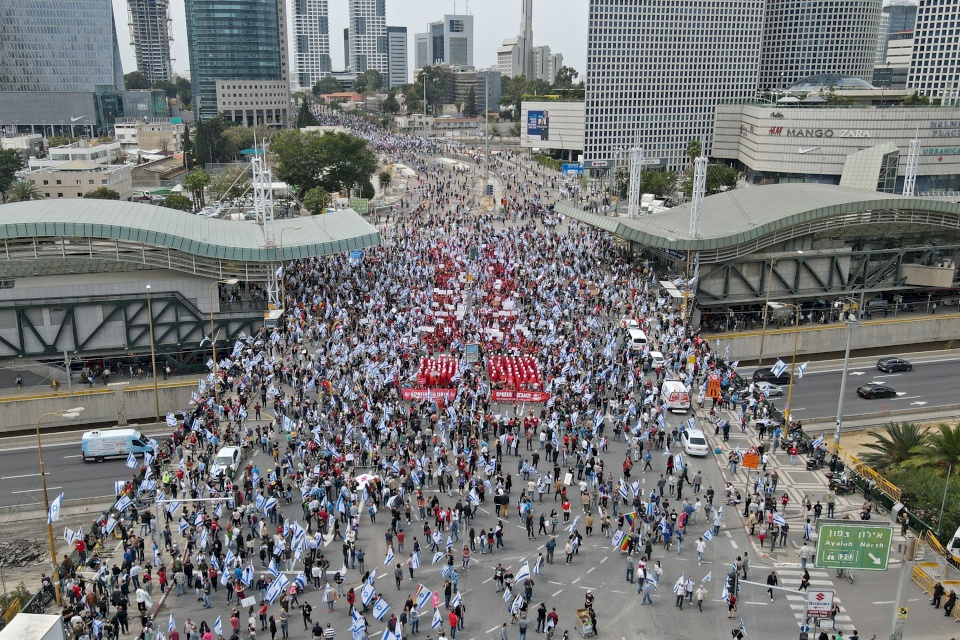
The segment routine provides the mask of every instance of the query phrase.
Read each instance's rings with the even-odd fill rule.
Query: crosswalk
[[[779,598],[785,596],[794,616],[798,622],[798,626],[806,625],[806,591],[778,591],[775,597]],[[799,586],[803,570],[798,567],[776,568],[781,587],[796,590]],[[818,590],[833,590],[833,584],[829,571],[808,568],[810,575],[810,584],[809,593]],[[840,610],[835,620],[835,628],[848,634],[855,629],[855,625],[845,609],[842,601],[839,601]]]

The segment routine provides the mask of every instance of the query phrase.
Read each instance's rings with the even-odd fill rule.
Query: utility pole
[[[490,71],[489,68],[485,74],[485,171],[484,192],[486,192],[488,183],[490,185],[489,170],[490,164],[489,141],[489,75]]]

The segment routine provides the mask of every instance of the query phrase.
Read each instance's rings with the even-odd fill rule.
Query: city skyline
[[[566,65],[574,67],[580,74],[579,80],[583,80],[586,64],[586,47],[588,0],[549,0],[549,12],[546,0],[534,0],[534,19],[535,45],[549,45],[552,50],[563,54]],[[513,37],[520,21],[522,4],[521,0],[493,0],[482,3],[476,1],[470,5],[470,12],[474,17],[475,65],[478,69],[497,65],[496,52],[504,38]],[[420,0],[386,0],[387,24],[391,26],[404,26],[408,28],[408,48],[409,72],[413,71],[415,54],[412,34],[422,30],[425,25],[440,18],[445,13],[466,12],[466,0],[425,3]],[[184,4],[184,0],[169,0],[173,19],[171,53],[175,73],[189,72]],[[136,62],[126,22],[126,0],[111,0],[117,20],[118,37],[124,74],[136,70]],[[333,34],[341,34],[348,23],[348,0],[329,0],[330,43],[340,40]],[[338,70],[345,68],[342,47],[331,44],[330,53],[333,69]],[[292,23],[288,15],[288,32],[292,32]],[[576,25],[575,30],[571,35],[571,25]]]

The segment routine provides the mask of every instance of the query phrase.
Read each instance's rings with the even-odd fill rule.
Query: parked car
[[[710,451],[705,435],[701,430],[695,429],[686,429],[681,432],[680,436],[685,452],[692,456],[707,456]]]
[[[908,371],[912,371],[912,363],[904,359],[896,357],[883,357],[878,360],[876,366],[878,370],[885,372]]]
[[[897,396],[897,392],[892,387],[882,384],[871,382],[862,386],[857,389],[857,394],[861,397],[866,399],[885,398],[892,398]]]
[[[780,376],[775,376],[771,368],[761,368],[754,371],[753,376],[754,382],[768,382],[780,385],[786,385],[790,383],[791,374],[786,371],[782,372]]]

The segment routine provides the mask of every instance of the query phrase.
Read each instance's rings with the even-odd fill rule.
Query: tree
[[[563,66],[556,72],[555,76],[554,87],[558,89],[569,89],[574,88],[574,83],[579,74],[574,68],[567,66]]]
[[[96,189],[85,194],[82,198],[89,199],[114,200],[120,200],[120,193],[105,186],[101,186]]]
[[[384,85],[382,76],[376,69],[369,69],[358,75],[353,84],[353,90],[357,93],[365,95],[380,90]]]
[[[182,148],[183,152],[184,168],[188,170],[191,168],[192,164],[190,158],[193,147],[193,143],[190,136],[190,129],[188,124],[185,124],[182,139]]]
[[[918,464],[929,464],[944,472],[951,466],[955,469],[960,468],[960,423],[953,425],[942,424],[938,425],[937,430],[927,433],[925,445],[920,451]]]
[[[400,105],[396,98],[396,91],[392,88],[388,93],[386,99],[381,102],[380,108],[383,113],[392,114],[397,114],[400,110]]]
[[[307,191],[318,186],[322,187],[329,193],[347,191],[367,181],[377,168],[376,156],[365,140],[343,132],[327,132],[288,130],[277,133],[271,143],[271,152],[274,158],[277,178],[296,188],[296,196],[301,199]]]
[[[191,107],[192,99],[192,86],[190,81],[181,77],[177,77],[175,83],[177,90],[177,97],[180,104],[181,108],[188,109]]]
[[[127,90],[139,90],[151,88],[148,79],[139,71],[134,71],[124,75],[124,83]]]
[[[364,179],[360,184],[360,197],[366,199],[371,199],[375,197],[375,191],[374,187],[372,183],[369,179]]]
[[[175,83],[165,80],[155,80],[152,87],[153,89],[163,90],[167,98],[176,99],[178,90]]]
[[[392,181],[392,176],[390,172],[385,170],[378,173],[378,181],[381,191],[385,191],[390,185]]]
[[[14,149],[10,149],[0,151],[0,195],[5,204],[7,200],[7,191],[15,181],[17,172],[21,170],[24,165],[23,158],[20,152]]]
[[[509,135],[513,137],[519,137],[521,134],[521,123],[518,121],[514,121],[509,131]]]
[[[295,123],[296,128],[301,129],[310,126],[318,126],[319,122],[318,121],[311,111],[308,103],[304,100],[301,104]]]
[[[233,161],[242,154],[243,150],[255,147],[262,147],[265,141],[270,139],[275,131],[263,125],[252,127],[235,126],[228,121],[227,126],[221,133],[222,152],[223,162]]]
[[[884,426],[883,431],[870,433],[870,437],[875,441],[862,445],[871,451],[860,457],[867,464],[876,469],[883,469],[906,462],[918,454],[926,441],[926,430],[921,428],[919,424],[908,422],[891,422]]]
[[[463,105],[463,115],[466,117],[476,117],[478,113],[477,99],[476,92],[474,87],[470,87],[465,101]]]
[[[930,100],[929,96],[924,95],[920,95],[919,92],[914,92],[914,94],[909,97],[904,101],[904,105],[909,106],[924,106],[930,104]]]
[[[307,191],[303,199],[303,205],[311,215],[316,215],[323,214],[329,202],[329,194],[321,187],[315,187]]]
[[[641,193],[651,193],[655,195],[659,198],[669,197],[676,189],[678,177],[676,172],[667,170],[665,171],[643,171],[641,175]]]
[[[209,185],[211,180],[209,174],[203,168],[195,169],[185,176],[182,182],[182,187],[191,191],[194,211],[198,211],[205,206],[204,189]]]
[[[460,100],[455,100],[454,103],[455,108],[458,118],[461,114],[463,106],[463,102]]]
[[[692,166],[692,164],[694,159],[698,157],[702,154],[702,144],[700,140],[692,139],[687,142],[685,153],[689,159]]]
[[[231,166],[215,176],[211,178],[207,191],[210,195],[212,200],[220,200],[227,199],[232,200],[243,196],[248,189],[250,184],[249,177],[245,167],[235,166]]]
[[[205,166],[208,162],[217,163],[225,162],[228,158],[224,152],[225,142],[222,134],[228,125],[221,114],[216,117],[197,123],[194,144],[194,156],[198,165]]]
[[[43,196],[36,184],[29,180],[17,180],[8,188],[7,193],[8,198],[13,202],[21,202],[41,199]]]
[[[166,196],[163,202],[164,207],[186,212],[191,212],[193,208],[193,205],[191,201],[188,197],[178,194],[171,193]]]
[[[327,94],[337,93],[342,90],[339,82],[332,76],[329,75],[322,78],[316,83],[312,89],[312,93],[316,97]]]
[[[74,139],[64,136],[52,136],[47,139],[47,147],[52,148],[61,146],[65,146],[73,143]]]

